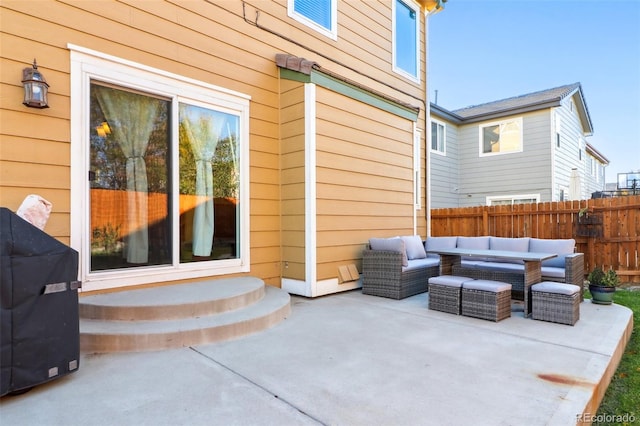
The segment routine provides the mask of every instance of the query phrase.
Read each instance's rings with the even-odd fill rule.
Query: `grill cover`
[[[0,396],[13,392],[21,391],[76,371],[79,366],[79,359],[78,272],[78,253],[5,208],[0,208],[0,252],[1,256],[0,273]]]

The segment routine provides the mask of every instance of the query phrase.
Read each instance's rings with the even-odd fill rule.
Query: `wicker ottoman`
[[[428,309],[435,310],[459,315],[461,311],[461,289],[464,282],[473,280],[472,278],[447,275],[443,275],[429,278],[428,282],[429,290],[429,304]]]
[[[461,295],[461,315],[496,321],[496,322],[511,316],[511,284],[497,281],[483,280],[468,281],[463,283]]]
[[[532,298],[532,318],[538,320],[546,321],[564,324],[573,325],[579,320],[579,307],[581,299],[581,291],[580,287],[576,285],[545,281],[531,286]]]

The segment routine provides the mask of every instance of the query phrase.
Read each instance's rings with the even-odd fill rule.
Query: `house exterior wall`
[[[29,2],[8,0],[1,3],[0,66],[2,72],[0,106],[2,118],[0,161],[0,204],[15,211],[27,194],[38,193],[53,203],[53,210],[46,231],[64,243],[71,244],[72,224],[83,213],[73,210],[71,185],[73,164],[71,150],[72,128],[78,124],[71,121],[72,88],[69,45],[74,45],[247,95],[250,99],[249,137],[250,175],[250,274],[260,277],[269,285],[280,286],[286,257],[289,262],[286,274],[303,280],[303,213],[300,146],[303,142],[301,108],[303,85],[287,83],[280,78],[274,61],[276,53],[286,52],[317,61],[334,72],[402,102],[420,105],[425,93],[424,74],[416,84],[392,71],[392,1],[338,2],[338,36],[335,42],[287,16],[287,0],[264,1],[251,5],[238,1],[214,2],[140,2],[135,0],[114,2],[69,2],[61,1]],[[410,214],[404,211],[391,214],[392,206],[405,200],[408,192],[404,187],[396,193],[384,185],[380,192],[378,172],[386,157],[362,165],[362,175],[370,175],[371,209],[376,210],[370,217],[361,211],[350,212],[350,200],[338,211],[328,208],[335,200],[320,205],[324,210],[319,220],[320,240],[318,260],[323,264],[320,275],[327,278],[339,263],[357,261],[358,243],[361,248],[374,231],[378,234],[407,232],[414,227],[423,235],[426,230],[425,210],[418,211],[416,222],[410,226],[402,219],[398,224],[393,220]],[[21,70],[32,62],[34,55],[50,86],[49,109],[35,110],[22,106]],[[341,158],[339,146],[333,146],[330,124],[321,121],[318,142],[324,147],[318,158],[323,162]],[[346,243],[332,242],[331,232],[358,220],[367,220],[368,230],[352,231]],[[326,168],[317,169],[323,184],[318,186],[319,195],[336,189],[335,176],[350,177],[351,172],[345,169],[333,174]],[[402,183],[408,183],[411,165],[402,144],[401,160],[388,168]],[[328,102],[337,102],[335,111],[354,110],[352,101],[321,92]],[[420,14],[420,68],[424,71],[424,15]],[[358,133],[357,124],[344,121],[340,123],[343,134]],[[424,209],[426,198],[424,184],[420,195]],[[418,123],[424,123],[425,112],[421,107]],[[321,109],[327,119],[336,112]],[[422,147],[422,175],[426,172]],[[407,135],[405,119],[400,134]],[[380,117],[370,110],[365,110],[373,117]]]
[[[458,131],[460,175],[459,207],[487,204],[487,197],[519,196],[539,193],[541,201],[548,201],[551,197],[551,186],[552,164],[550,151],[549,130],[550,123],[548,111],[540,111],[505,117],[500,120],[522,118],[522,127],[523,141],[522,152],[517,152],[484,156],[479,156],[480,145],[479,127],[497,120],[461,125]]]
[[[430,157],[431,188],[431,208],[437,208],[456,207],[460,204],[458,198],[460,173],[459,164],[459,151],[458,130],[457,126],[438,117],[432,117],[432,122],[435,118],[437,122],[443,124],[445,128],[445,152],[443,153],[431,150]]]
[[[293,279],[300,280],[305,280],[305,121],[304,117],[305,109],[305,102],[304,83],[282,79],[281,84],[281,163],[281,175],[282,183],[281,190],[282,204],[280,226],[282,237],[282,276]]]
[[[586,141],[584,137],[580,120],[575,107],[575,100],[572,97],[564,99],[561,106],[554,109],[554,119],[559,122],[555,126],[560,135],[560,146],[558,146],[554,131],[554,142],[552,146],[554,150],[554,164],[555,176],[554,201],[561,200],[561,190],[565,193],[565,199],[567,199],[572,169],[576,168],[581,179],[582,183],[582,198],[588,198],[585,187],[586,147]]]
[[[603,191],[605,190],[605,166],[599,159],[592,155],[587,150],[586,156],[584,176],[584,184],[585,190],[583,194],[584,198],[590,198],[593,193]]]
[[[439,108],[431,109],[432,119],[442,123],[447,122],[446,144],[447,156],[431,152],[431,203],[434,208],[469,206],[520,200],[528,202],[537,200],[541,202],[568,200],[571,196],[570,185],[573,174],[578,174],[580,181],[580,199],[590,198],[593,192],[604,190],[604,164],[599,153],[595,153],[586,140],[591,125],[583,120],[588,119],[580,91],[576,91],[573,95],[538,109],[531,107],[529,112],[518,114],[512,112],[492,113],[492,119],[483,121],[478,116],[467,120],[461,117],[454,123],[447,120]],[[493,124],[512,120],[522,120],[523,150],[519,152],[491,155],[480,155],[480,128],[489,123]],[[451,188],[458,188],[458,195],[453,199]]]
[[[373,236],[391,236],[412,234],[414,213],[412,164],[413,158],[413,121],[345,97],[340,94],[324,88],[317,88],[316,198],[317,202],[317,280],[325,280],[336,276],[337,267],[354,262],[361,272],[361,254],[366,242]]]

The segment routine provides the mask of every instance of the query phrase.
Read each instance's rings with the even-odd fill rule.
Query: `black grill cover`
[[[0,208],[0,250],[1,254],[0,275],[0,344],[0,396],[13,392],[21,391],[76,371],[79,366],[79,351],[78,280],[78,255],[76,251],[65,245],[5,208]]]

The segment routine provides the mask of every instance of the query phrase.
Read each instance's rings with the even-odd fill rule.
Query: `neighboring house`
[[[605,190],[604,168],[610,162],[585,140],[594,131],[580,83],[576,83],[555,88],[451,111],[445,109],[438,105],[431,104],[431,149],[430,154],[431,208],[555,201],[590,198],[593,192]]]
[[[79,251],[83,291],[88,291],[250,274],[298,295],[315,296],[359,287],[356,277],[340,275],[339,268],[354,264],[360,269],[361,254],[369,238],[409,234],[427,235],[426,130],[429,126],[426,93],[426,33],[428,15],[440,9],[440,0],[316,1],[303,0],[151,2],[134,0],[86,2],[4,0],[0,3],[1,87],[0,204],[15,211],[28,194],[38,194],[54,204],[46,232]],[[49,109],[36,109],[23,106],[22,70],[35,60],[49,85]]]

